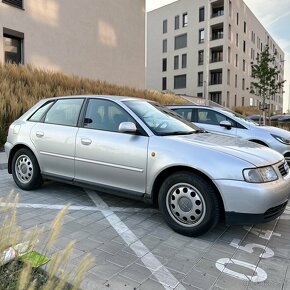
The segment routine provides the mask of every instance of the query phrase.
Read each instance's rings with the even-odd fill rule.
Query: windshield
[[[200,132],[199,128],[187,121],[176,113],[156,103],[152,103],[144,101],[125,101],[124,103],[150,128],[154,134],[161,136],[168,135],[179,135],[190,134]]]
[[[231,111],[225,110],[222,112],[226,113],[227,116],[232,117],[238,118],[238,119],[251,124],[254,125],[259,126],[259,124],[252,120],[238,113]]]

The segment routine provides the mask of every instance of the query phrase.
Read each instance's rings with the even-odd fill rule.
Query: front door
[[[99,185],[110,188],[132,191],[134,194],[141,195],[145,193],[146,181],[147,158],[148,142],[149,138],[141,134],[132,134],[120,133],[118,129],[121,122],[137,122],[123,108],[113,101],[101,99],[90,99],[87,108],[85,115],[83,128],[80,128],[77,134],[76,143],[75,174],[76,181]]]

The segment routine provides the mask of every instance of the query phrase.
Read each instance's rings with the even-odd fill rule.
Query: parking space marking
[[[61,205],[41,204],[20,203],[15,207],[20,208],[28,208],[41,209],[45,209],[60,210],[67,206],[65,205]],[[155,209],[149,208],[130,208],[114,207],[110,207],[110,211],[115,212],[136,213],[155,213],[159,212]],[[105,211],[107,207],[101,206],[103,205],[89,206],[75,206],[71,205],[68,209],[70,210],[85,211]],[[13,205],[15,204],[11,203],[6,204],[5,202],[0,202],[0,207],[4,207],[6,206],[11,207],[15,206]]]
[[[167,268],[162,265],[162,264],[136,236],[120,219],[103,200],[99,197],[95,191],[85,189],[85,191],[91,199],[97,206],[101,206],[105,208],[105,209],[101,211],[111,225],[126,243],[135,253],[141,260],[145,266],[156,278],[161,285],[166,289],[170,289],[175,288],[178,284],[179,290],[186,290],[175,277],[171,273]]]

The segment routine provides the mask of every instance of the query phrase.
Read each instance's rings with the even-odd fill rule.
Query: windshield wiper
[[[196,133],[196,131],[171,131],[173,132],[158,133],[158,135],[163,136],[178,135],[188,135]]]

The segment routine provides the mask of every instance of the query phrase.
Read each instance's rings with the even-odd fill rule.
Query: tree
[[[252,63],[251,65],[252,71],[251,77],[255,80],[251,82],[250,93],[254,94],[260,97],[262,102],[261,109],[263,113],[263,124],[265,125],[266,116],[265,112],[270,104],[266,102],[272,97],[283,91],[283,85],[286,80],[280,81],[279,76],[280,72],[276,64],[276,53],[270,54],[268,45],[266,45],[260,55],[256,59],[256,64]]]

